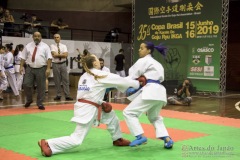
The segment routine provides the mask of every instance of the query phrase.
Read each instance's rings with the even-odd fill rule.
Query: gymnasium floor
[[[180,160],[184,159],[191,160],[195,159],[238,160],[240,156],[240,141],[238,140],[240,133],[240,110],[238,102],[240,101],[240,93],[228,93],[224,98],[204,93],[200,93],[194,96],[192,106],[177,106],[167,105],[160,113],[164,117],[164,121],[169,133],[175,142],[173,149],[167,150],[163,148],[163,142],[155,138],[154,129],[149,123],[145,115],[140,116],[140,120],[145,131],[145,134],[148,138],[148,144],[136,147],[114,147],[108,132],[105,130],[106,126],[102,125],[96,128],[92,128],[89,134],[81,146],[62,154],[54,155],[47,159],[59,160],[90,160],[94,159],[103,160],[165,160],[163,159]],[[45,104],[46,110],[42,111],[38,110],[34,102],[29,109],[24,109],[25,98],[23,92],[20,97],[16,98],[10,93],[4,93],[4,100],[0,102],[0,160],[22,160],[45,159],[47,158],[41,156],[37,141],[42,138],[52,138],[71,134],[75,127],[75,124],[70,122],[73,112],[72,110],[74,101],[66,102],[63,96],[62,101],[57,102],[52,100],[55,96],[54,92],[54,88],[50,87],[49,93],[46,96],[46,100]],[[123,119],[122,111],[128,102],[124,97],[116,100],[112,99],[112,104],[121,122],[123,137],[134,141],[134,137],[129,132]],[[76,89],[70,88],[72,97],[76,97]]]

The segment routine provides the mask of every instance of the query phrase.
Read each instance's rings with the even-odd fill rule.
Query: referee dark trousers
[[[58,63],[56,63],[53,62],[52,64],[53,70],[53,75],[55,86],[57,96],[61,97],[61,82],[63,86],[63,90],[66,98],[69,97],[70,97],[69,86],[69,74],[68,76],[66,61]]]
[[[27,102],[29,102],[33,101],[32,97],[33,97],[32,89],[35,83],[33,82],[36,82],[37,88],[37,106],[39,106],[43,105],[44,97],[45,99],[46,77],[46,72],[47,66],[45,66],[38,68],[33,68],[28,65],[27,65],[23,83],[24,89],[26,96]]]

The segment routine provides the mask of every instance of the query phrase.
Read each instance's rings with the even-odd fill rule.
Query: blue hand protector
[[[131,87],[129,87],[126,92],[126,95],[129,96],[130,96],[138,91],[140,88],[139,89],[135,89]]]

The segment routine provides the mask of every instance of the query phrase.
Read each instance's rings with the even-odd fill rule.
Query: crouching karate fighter
[[[163,122],[163,118],[159,115],[161,110],[167,103],[166,91],[165,87],[160,83],[164,81],[164,69],[161,64],[152,57],[153,52],[155,48],[159,52],[165,56],[166,54],[166,47],[162,46],[163,45],[156,46],[151,42],[141,43],[139,50],[139,58],[136,62],[129,70],[129,77],[133,79],[138,79],[141,75],[145,77],[147,81],[146,85],[133,94],[129,98],[132,102],[124,109],[123,114],[128,127],[132,135],[133,135],[137,138],[129,144],[131,147],[135,146],[140,145],[147,142],[147,138],[143,136],[144,132],[138,118],[144,113],[146,113],[149,120],[153,125],[155,129],[156,134],[156,138],[164,140],[164,147],[168,149],[172,148],[174,142],[169,136],[168,132]],[[128,94],[129,88],[126,93]]]
[[[42,155],[49,157],[54,154],[60,153],[78,146],[81,144],[87,135],[93,124],[97,126],[102,123],[107,125],[107,129],[111,135],[114,146],[129,146],[130,141],[122,138],[122,134],[120,128],[119,120],[115,113],[111,108],[107,102],[102,102],[106,89],[114,87],[121,91],[121,92],[125,92],[130,86],[134,88],[139,88],[140,84],[139,81],[126,78],[123,78],[118,75],[103,71],[100,70],[100,63],[97,57],[93,54],[89,54],[81,58],[81,62],[86,72],[82,75],[78,83],[77,101],[74,105],[74,117],[70,120],[76,123],[76,128],[74,132],[69,136],[67,136],[44,140],[46,139],[41,139],[38,143],[41,149]]]

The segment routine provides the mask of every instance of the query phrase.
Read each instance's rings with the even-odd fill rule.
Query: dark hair
[[[119,52],[124,52],[124,49],[120,49]]]
[[[5,46],[1,45],[0,44],[0,49],[5,49]]]
[[[192,82],[189,78],[185,78],[184,81],[187,80],[189,81],[189,84],[192,84]]]
[[[5,45],[8,50],[11,51],[12,51],[13,47],[13,43],[9,43],[11,44],[7,44]]]
[[[24,45],[22,44],[18,44],[20,45],[17,45],[14,51],[13,55],[16,56],[17,56],[20,50],[24,48]]]
[[[166,57],[167,51],[167,47],[163,46],[161,43],[157,46],[156,46],[151,42],[145,42],[146,46],[146,48],[151,50],[151,55],[153,53],[154,49],[155,49],[165,57]]]
[[[83,52],[84,56],[85,56],[90,52],[86,49],[84,49]]]
[[[62,18],[58,18],[58,20],[57,21],[62,23],[63,21],[63,19]]]
[[[103,61],[104,63],[104,59],[103,58],[99,58],[99,61]]]

